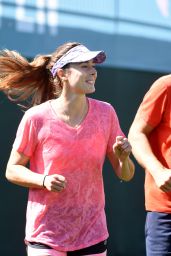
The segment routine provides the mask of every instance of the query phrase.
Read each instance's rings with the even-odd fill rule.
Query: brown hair
[[[26,58],[22,57],[19,53],[15,51],[5,50],[0,51],[0,91],[2,91],[7,95],[10,100],[17,102],[24,102],[24,105],[26,105],[26,100],[28,107],[40,104],[48,100],[56,98],[60,96],[62,90],[61,81],[57,76],[53,77],[50,70],[58,59],[62,57],[65,53],[76,46],[81,44],[77,42],[69,42],[64,44],[57,48],[55,52],[50,55],[37,55],[31,63]]]

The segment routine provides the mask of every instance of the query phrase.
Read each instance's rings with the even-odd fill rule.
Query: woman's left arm
[[[131,152],[132,148],[127,138],[126,138],[122,136],[118,136],[116,137],[116,141],[113,145],[113,152],[108,153],[108,157],[116,173],[119,178],[125,181],[128,181],[132,179],[134,175],[135,166],[129,156]]]

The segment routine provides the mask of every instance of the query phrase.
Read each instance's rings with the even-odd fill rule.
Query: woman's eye
[[[85,65],[80,66],[83,68],[87,68],[89,66],[85,64]]]
[[[95,64],[90,65],[89,63],[82,63],[81,66],[81,68],[86,68],[84,69],[91,68],[95,68]]]

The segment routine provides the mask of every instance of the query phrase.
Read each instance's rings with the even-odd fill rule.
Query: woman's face
[[[93,93],[95,90],[95,83],[97,76],[97,72],[95,68],[95,65],[92,60],[90,61],[79,63],[71,63],[67,69],[65,71],[66,77],[68,82],[68,86],[71,91],[78,94],[84,94]]]

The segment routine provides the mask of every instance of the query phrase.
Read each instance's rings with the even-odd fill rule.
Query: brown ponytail
[[[18,53],[14,51],[4,50],[0,52],[0,90],[4,91],[7,95],[10,100],[18,102],[24,102],[28,99],[32,99],[29,105],[36,105],[41,103],[53,97],[53,88],[52,84],[50,77],[51,76],[48,70],[46,70],[46,66],[50,59],[50,56],[41,56],[37,57],[30,63],[23,57]]]
[[[69,50],[74,47],[80,44],[76,42],[70,42],[64,44],[58,48],[52,55],[42,55],[36,56],[32,62],[28,62],[28,60],[15,51],[5,50],[0,51],[0,91],[2,91],[7,95],[9,99],[15,102],[21,102],[28,107],[40,104],[46,101],[57,97],[61,94],[62,88],[61,81],[57,76],[53,78],[50,70],[58,59]]]

